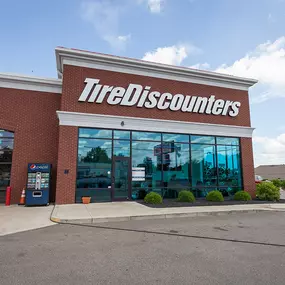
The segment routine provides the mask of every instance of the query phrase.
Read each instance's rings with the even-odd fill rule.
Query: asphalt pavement
[[[0,285],[17,284],[63,284],[164,284],[220,284],[230,285],[235,284],[285,284],[285,212],[263,212],[259,213],[199,217],[119,222],[113,223],[78,225],[59,225],[0,237]]]

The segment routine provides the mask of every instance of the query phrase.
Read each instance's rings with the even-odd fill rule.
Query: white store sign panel
[[[145,181],[145,167],[133,167],[132,170],[132,181]]]

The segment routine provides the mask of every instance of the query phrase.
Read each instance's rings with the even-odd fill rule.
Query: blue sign
[[[38,163],[29,163],[28,166],[28,172],[49,172],[50,170],[50,164]]]

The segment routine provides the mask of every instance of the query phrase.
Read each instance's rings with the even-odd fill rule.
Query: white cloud
[[[274,97],[285,97],[285,82],[284,78],[285,70],[285,36],[279,38],[274,42],[268,41],[256,47],[254,51],[248,53],[242,58],[236,61],[230,66],[224,64],[215,70],[218,72],[244,77],[255,78],[259,80],[259,94],[255,94],[252,102],[262,102]]]
[[[130,38],[130,35],[124,36],[119,35],[118,30],[119,24],[119,20],[121,15],[124,11],[123,7],[118,5],[116,6],[114,1],[108,0],[98,0],[94,1],[86,1],[81,4],[81,17],[87,22],[93,25],[98,35],[110,44],[113,48],[120,49],[124,49],[127,42]]]
[[[281,134],[275,138],[266,137],[262,136],[254,136],[253,139],[253,144],[255,156],[255,166],[256,166],[264,164],[284,164],[285,162],[285,133]]]
[[[275,22],[275,20],[271,13],[269,13],[267,18],[268,22],[272,22],[271,23]]]
[[[167,47],[160,47],[153,51],[145,53],[144,57],[141,59],[148,61],[173,65],[181,65],[181,64],[185,58],[186,59],[190,54],[196,54],[201,52],[202,51],[198,48],[192,45],[188,44],[183,44],[179,45],[175,45]]]
[[[165,0],[138,0],[138,3],[146,3],[151,13],[159,13],[161,12],[165,2]]]
[[[160,13],[162,8],[163,2],[163,0],[148,0],[148,6],[151,12],[154,13]]]

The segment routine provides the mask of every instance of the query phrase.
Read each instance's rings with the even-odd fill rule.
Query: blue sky
[[[172,64],[211,70],[247,77],[257,78],[260,82],[250,90],[252,125],[256,129],[254,136],[255,165],[285,163],[285,126],[283,113],[285,100],[285,0],[121,0],[58,0],[40,1],[32,0],[20,1],[1,1],[0,8],[0,72],[4,72],[49,77],[56,77],[54,47],[59,46],[70,47],[137,58]]]

